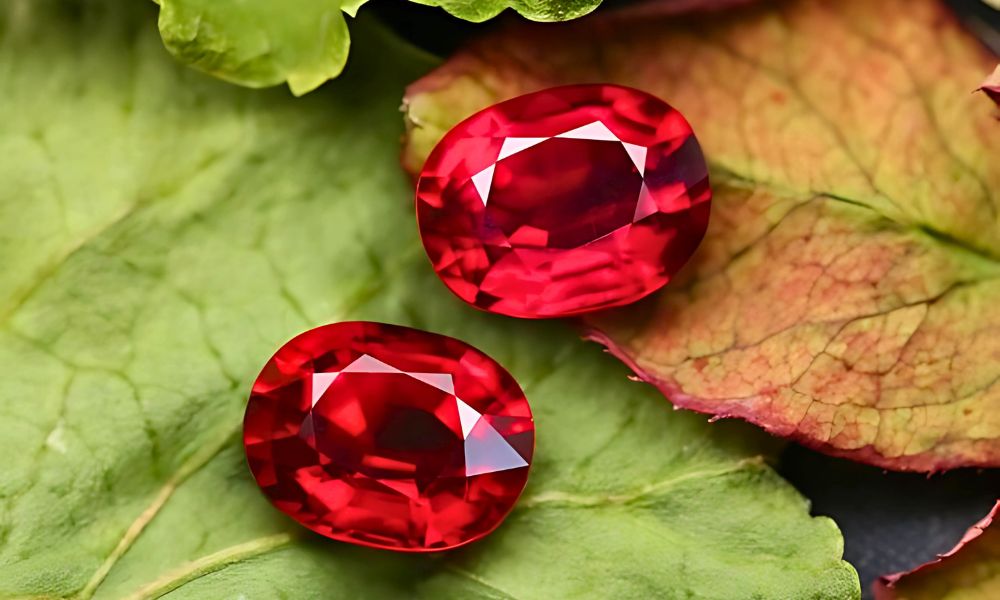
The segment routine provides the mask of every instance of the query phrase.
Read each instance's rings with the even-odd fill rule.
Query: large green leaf
[[[283,91],[253,92],[217,82],[177,65],[165,54],[141,4],[21,0],[2,5],[0,36],[0,255],[0,429],[0,597],[45,597],[298,598],[409,597],[820,598],[839,600],[858,596],[857,576],[841,558],[841,539],[831,520],[809,517],[807,503],[761,461],[753,433],[666,410],[655,390],[626,380],[622,367],[558,323],[519,322],[478,313],[456,301],[434,277],[415,237],[410,185],[398,167],[399,101],[404,85],[431,65],[388,35],[359,21],[356,68],[324,91],[296,101]],[[262,499],[245,466],[237,437],[249,383],[275,347],[306,327],[349,317],[401,323],[459,336],[503,361],[523,385],[536,411],[538,444],[530,485],[516,510],[494,535],[470,548],[437,556],[403,556],[346,546],[305,533]]]
[[[589,318],[594,334],[679,406],[727,417],[740,417],[824,451],[895,469],[936,471],[959,466],[1000,466],[1000,145],[1000,134],[989,99],[973,91],[996,60],[938,1],[789,0],[682,22],[657,13],[671,3],[654,3],[643,13],[605,13],[557,27],[517,26],[479,41],[413,86],[407,100],[413,127],[404,161],[414,170],[449,127],[473,112],[498,100],[546,86],[596,80],[632,85],[663,97],[688,117],[709,161],[714,194],[711,224],[699,250],[677,279],[645,304]]]

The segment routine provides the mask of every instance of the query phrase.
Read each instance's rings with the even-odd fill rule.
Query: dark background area
[[[987,514],[1000,495],[1000,470],[963,469],[935,475],[890,472],[846,460],[831,458],[791,443],[781,455],[777,468],[782,475],[811,500],[814,514],[830,516],[837,522],[845,538],[845,558],[858,570],[865,598],[871,598],[871,584],[879,575],[909,570],[952,548],[968,528]],[[482,24],[467,23],[449,16],[443,10],[419,6],[403,0],[381,0],[365,7],[414,44],[442,57],[447,56],[466,40],[517,18],[512,15]],[[977,0],[946,0],[968,29],[996,53],[1000,54],[1000,13]],[[613,2],[607,1],[601,10],[608,10]]]
[[[846,460],[829,457],[792,444],[781,455],[778,471],[812,501],[812,513],[832,517],[841,529],[845,540],[844,558],[858,570],[865,598],[871,598],[871,583],[881,575],[909,570],[951,549],[969,528],[988,513],[1000,494],[1000,470],[963,469],[935,475],[890,472]]]

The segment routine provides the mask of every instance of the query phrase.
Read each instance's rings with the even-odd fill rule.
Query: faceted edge
[[[432,548],[420,548],[388,546],[366,541],[329,534],[299,520],[275,504],[271,498],[264,491],[249,463],[245,428],[247,411],[245,409],[241,436],[244,452],[244,461],[259,492],[274,509],[297,526],[310,531],[327,539],[342,543],[392,552],[408,554],[428,554],[453,550],[476,542],[490,535],[505,522],[516,508],[530,480],[531,468],[537,447],[537,435],[532,434],[531,458],[523,468],[527,469],[525,483],[518,492],[509,509],[502,514],[490,528],[462,542],[448,546]],[[516,386],[528,409],[530,420],[534,428],[535,422],[534,415],[528,399],[521,386],[505,366],[488,354],[469,343],[455,337],[402,325],[373,321],[343,321],[316,326],[297,334],[280,345],[271,354],[260,371],[254,378],[248,398],[248,405],[253,396],[252,387],[276,353],[299,337],[321,328],[356,325],[363,326],[370,325],[411,332],[444,339],[459,343],[493,362]]]
[[[427,164],[437,157],[443,144],[452,132],[465,126],[479,117],[481,113],[502,104],[541,92],[555,91],[565,88],[596,87],[600,86],[611,87],[651,98],[666,105],[680,117],[687,124],[690,136],[698,147],[706,164],[705,184],[708,190],[708,197],[706,201],[693,205],[690,210],[695,210],[706,204],[705,210],[709,211],[705,227],[698,239],[695,252],[704,239],[709,226],[711,202],[713,195],[707,163],[698,138],[686,117],[666,101],[647,91],[625,85],[606,83],[577,83],[542,88],[510,97],[488,106],[481,108],[455,124],[443,134],[430,151],[419,169],[407,168],[414,183],[414,206],[417,231],[425,257],[438,279],[450,293],[463,303],[481,312],[521,319],[532,320],[574,318],[634,304],[663,289],[674,277],[669,277],[661,284],[642,293],[607,304],[554,314],[523,313],[484,307],[466,299],[440,275],[429,252],[421,231],[420,208],[421,204],[420,183]],[[635,146],[612,133],[634,160],[628,146]],[[404,100],[403,110],[408,113],[408,106]],[[686,262],[694,256],[693,252]],[[503,155],[503,146],[499,151]],[[476,175],[482,175],[481,169]]]

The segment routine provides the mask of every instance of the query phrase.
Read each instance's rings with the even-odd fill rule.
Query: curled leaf
[[[963,465],[1000,465],[1000,184],[1000,140],[988,108],[967,89],[994,60],[939,2],[793,0],[682,20],[646,14],[606,13],[555,28],[515,27],[472,46],[411,87],[407,96],[410,129],[403,161],[415,171],[438,138],[457,121],[494,101],[557,84],[603,80],[633,86],[659,95],[687,115],[709,160],[714,193],[712,221],[702,247],[680,276],[647,303],[587,319],[588,331],[678,406],[726,417],[739,417],[823,451],[891,468],[933,471]]]
[[[986,600],[1000,597],[1000,532],[990,526],[1000,512],[999,500],[989,514],[969,529],[954,547],[934,560],[907,572],[883,576],[874,586],[876,600]]]

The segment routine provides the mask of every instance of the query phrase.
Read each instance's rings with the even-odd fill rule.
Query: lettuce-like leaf
[[[295,95],[307,93],[341,72],[346,62],[350,43],[344,12],[353,15],[364,0],[291,0],[279,2],[272,0],[157,0],[160,5],[159,27],[164,44],[180,61],[225,80],[250,87],[264,87],[286,82]]]
[[[589,13],[598,7],[603,0],[410,0],[416,3],[440,7],[455,16],[473,22],[481,22],[495,17],[506,9],[511,9],[523,16],[534,21],[564,21],[574,19]]]

